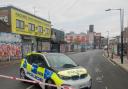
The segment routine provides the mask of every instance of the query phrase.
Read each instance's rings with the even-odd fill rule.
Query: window
[[[50,33],[49,32],[49,29],[47,27],[46,29],[46,34]],[[55,35],[56,35],[56,34],[55,33]]]
[[[37,60],[36,58],[35,63],[39,66],[43,67],[47,67],[46,61],[45,61],[44,57],[40,55],[35,55],[37,56]]]
[[[20,20],[16,20],[16,27],[18,28],[22,28],[23,30],[24,26],[24,21]]]
[[[52,67],[63,68],[61,67],[65,68],[66,66],[69,67],[74,67],[78,65],[73,61],[72,60],[72,59],[67,56],[63,54],[58,54],[54,53],[56,54],[52,53],[54,54],[47,54],[45,55],[48,61],[48,62],[50,65]]]
[[[42,64],[43,67],[47,67],[46,61],[45,60],[43,56],[35,54],[32,54],[26,57],[28,63],[32,65],[33,64],[37,64],[35,65],[41,66]]]
[[[42,26],[38,26],[38,32],[43,32],[43,30]]]
[[[36,56],[32,55],[30,55],[26,57],[28,63],[30,64],[34,63],[34,60]]]
[[[31,23],[29,23],[28,29],[32,31],[36,30],[35,29],[35,25]]]

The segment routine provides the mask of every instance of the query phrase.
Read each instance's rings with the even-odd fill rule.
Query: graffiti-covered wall
[[[20,35],[9,33],[0,33],[0,60],[5,60],[9,58],[13,58],[13,59],[17,58],[21,58],[22,54],[21,49],[21,39]]]
[[[1,44],[0,45],[0,57],[9,57],[7,56],[14,57],[20,57],[21,55],[21,45],[19,44],[15,44],[5,43],[7,44],[3,43]]]

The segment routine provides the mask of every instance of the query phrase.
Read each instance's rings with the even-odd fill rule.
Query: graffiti
[[[19,58],[21,58],[22,53],[21,50],[21,46],[20,42],[21,44],[21,39],[20,35],[14,34],[15,33],[10,33],[0,32],[0,60],[3,60],[8,58],[9,59],[13,58],[11,59],[13,59],[21,57]]]
[[[19,44],[0,44],[0,57],[21,57],[21,45]]]

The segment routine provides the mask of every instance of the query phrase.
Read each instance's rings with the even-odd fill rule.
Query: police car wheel
[[[20,78],[22,79],[26,79],[25,72],[23,69],[21,69],[20,74]]]
[[[47,86],[46,84],[45,88],[46,89],[56,89],[58,88],[51,86]],[[54,84],[54,83],[50,78],[49,81],[48,79],[46,83],[50,84]]]

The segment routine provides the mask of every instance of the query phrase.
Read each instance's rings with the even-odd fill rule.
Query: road
[[[92,77],[93,81],[92,89],[128,89],[128,73],[122,69],[118,66],[107,60],[103,55],[103,51],[101,50],[93,50],[89,51],[75,54],[69,54],[69,55],[77,64],[81,65],[86,68]],[[38,85],[34,85],[29,83],[23,83],[19,81],[12,80],[1,78],[0,79],[0,89],[41,89]],[[13,76],[19,77],[19,63],[17,63],[15,64],[5,65],[1,66],[0,64],[0,74],[3,74]]]

